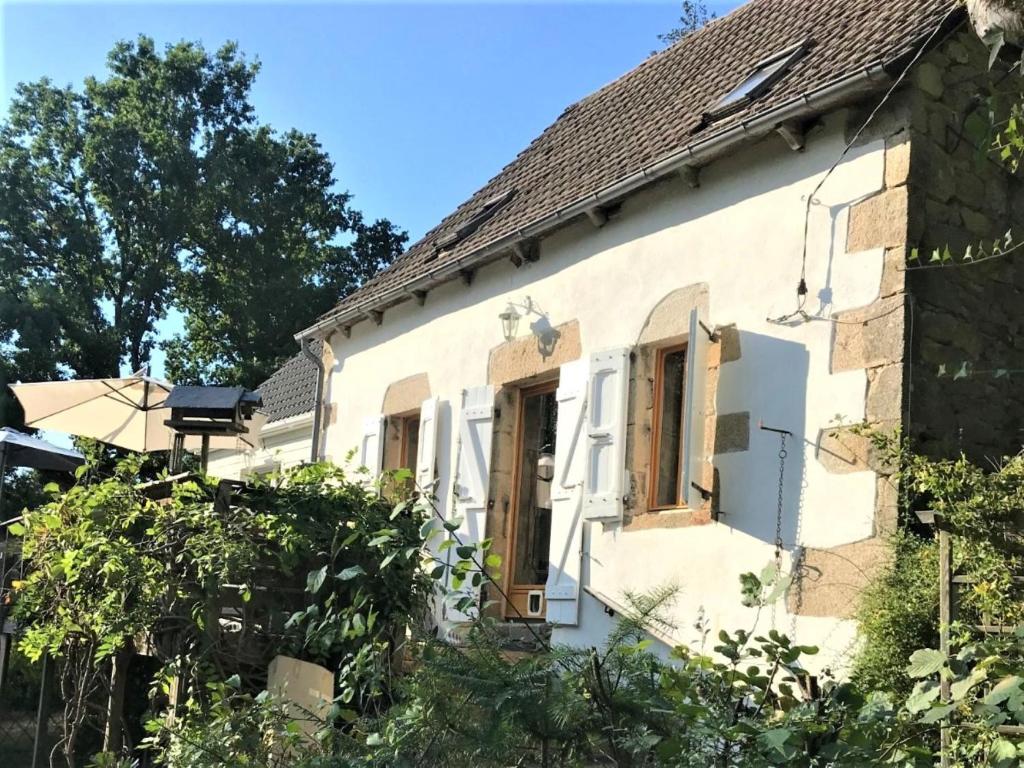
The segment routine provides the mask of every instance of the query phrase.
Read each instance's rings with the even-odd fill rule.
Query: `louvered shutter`
[[[460,440],[456,494],[456,514],[462,521],[456,533],[458,541],[463,545],[477,545],[486,538],[486,521],[493,428],[494,390],[490,385],[466,390],[460,416],[459,435]],[[460,590],[460,595],[472,596],[474,606],[478,606],[480,589],[467,578]],[[465,614],[451,607],[448,613],[449,618],[456,621],[469,620],[477,615],[476,607]],[[453,548],[449,550],[453,563],[458,558]]]
[[[708,334],[701,324],[701,316],[697,308],[690,312],[686,367],[686,383],[684,403],[682,459],[683,489],[687,505],[693,509],[702,505],[702,494],[699,488],[704,482],[705,446],[705,408],[707,365],[707,352],[710,341]]]
[[[551,498],[552,503],[548,577],[545,592],[547,609],[546,620],[554,625],[577,626],[578,614],[581,568],[582,520],[582,491],[586,454],[585,413],[589,366],[585,359],[561,365],[559,386],[556,394],[557,404],[556,440]]]
[[[383,435],[384,415],[376,415],[364,419],[362,437],[360,445],[359,458],[360,466],[365,467],[369,470],[372,477],[375,481],[382,471],[383,447]]]
[[[584,484],[583,515],[585,519],[594,520],[621,519],[626,488],[625,441],[627,420],[626,416],[628,393],[629,348],[622,348],[596,353],[590,357],[586,426],[587,434],[587,465]]]
[[[416,460],[416,473],[415,480],[418,488],[428,493],[435,493],[434,485],[436,478],[436,463],[439,399],[431,398],[421,403],[419,433]]]

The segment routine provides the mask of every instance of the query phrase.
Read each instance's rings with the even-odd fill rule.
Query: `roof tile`
[[[957,4],[958,0],[752,0],[730,14],[713,22],[667,49],[648,58],[630,72],[564,110],[560,117],[484,186],[382,272],[344,299],[324,320],[425,276],[432,270],[451,263],[641,169],[696,140],[710,136],[812,90],[877,63],[893,61],[929,36]],[[739,112],[705,127],[702,116],[765,58],[808,40],[811,49],[763,96]],[[465,239],[436,255],[435,243],[461,228],[488,199],[515,189],[509,202]]]

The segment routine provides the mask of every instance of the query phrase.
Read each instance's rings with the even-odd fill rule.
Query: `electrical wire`
[[[793,312],[771,321],[777,323],[783,323],[800,316],[807,318],[804,309],[808,289],[806,277],[811,207],[817,202],[817,196],[825,184],[859,140],[863,133],[874,120],[920,59],[945,27],[950,18],[961,9],[958,3],[952,7],[922,44],[853,136],[847,143],[838,157],[820,180],[807,198],[805,207],[800,277],[797,288],[797,309]]]

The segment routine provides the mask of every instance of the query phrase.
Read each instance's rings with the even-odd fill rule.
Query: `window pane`
[[[678,505],[680,497],[680,469],[682,434],[682,416],[685,379],[685,350],[677,350],[662,355],[661,389],[658,395],[660,399],[660,431],[656,461],[657,480],[655,505],[661,507]]]
[[[550,491],[552,471],[550,462],[554,455],[557,411],[557,401],[554,391],[525,397],[523,401],[522,442],[520,446],[520,471],[517,501],[515,559],[513,566],[513,585],[542,585],[547,581],[550,537],[551,511]]]
[[[417,456],[419,441],[419,433],[420,421],[418,417],[411,417],[406,419],[405,429],[404,444],[405,454],[402,458],[403,460],[402,467],[415,471],[416,469]]]

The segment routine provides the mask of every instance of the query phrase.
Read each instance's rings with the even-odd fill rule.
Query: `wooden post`
[[[207,474],[210,446],[210,435],[204,434],[201,439],[201,467],[203,474]]]
[[[169,470],[172,475],[180,473],[183,467],[184,441],[185,437],[184,433],[175,432],[173,439],[170,461],[170,465]]]
[[[123,732],[122,725],[128,668],[131,658],[131,651],[127,648],[122,648],[112,656],[110,680],[110,694],[108,700],[103,746],[104,751],[116,754],[120,754],[123,744]]]
[[[43,656],[41,682],[38,704],[34,740],[32,768],[43,768],[49,764],[48,756],[45,755],[47,743],[48,724],[50,713],[50,696],[53,678],[53,660],[48,654]]]
[[[939,637],[940,651],[947,660],[950,655],[950,626],[952,619],[952,555],[950,535],[941,520],[935,519],[938,530],[939,584]],[[950,762],[949,748],[950,744],[950,730],[948,723],[942,726],[940,733],[940,768],[949,768]],[[943,703],[948,703],[951,699],[950,681],[944,675],[940,680],[940,698]]]
[[[11,648],[11,636],[2,631],[4,627],[0,626],[0,697],[2,697],[6,686]]]

